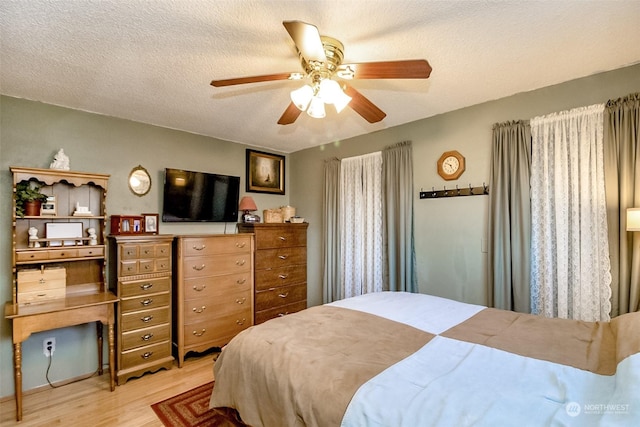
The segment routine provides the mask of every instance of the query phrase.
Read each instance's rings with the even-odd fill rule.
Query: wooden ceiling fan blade
[[[388,61],[345,64],[341,65],[336,72],[336,76],[347,79],[394,79],[417,78],[427,78],[431,75],[432,68],[426,60],[422,59],[412,60]]]
[[[350,86],[346,86],[344,92],[352,98],[348,105],[366,120],[370,123],[375,123],[381,121],[387,115],[362,94]]]
[[[220,87],[243,84],[273,81],[292,79],[293,80],[299,79],[303,77],[300,73],[280,73],[278,74],[274,74],[255,76],[244,77],[227,79],[217,80],[212,80],[210,84],[216,87]]]
[[[294,123],[299,116],[303,112],[297,108],[293,102],[291,102],[283,114],[280,118],[277,123],[281,125],[285,125]]]
[[[283,21],[284,26],[294,42],[298,51],[307,62],[312,61],[326,62],[326,56],[320,35],[318,29],[314,25],[299,21]]]

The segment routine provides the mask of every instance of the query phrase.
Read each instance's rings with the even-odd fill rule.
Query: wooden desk
[[[13,330],[14,370],[16,410],[16,418],[19,422],[22,418],[22,344],[32,333],[93,322],[97,322],[98,364],[98,371],[101,376],[103,372],[102,365],[103,360],[102,353],[103,341],[102,337],[103,325],[107,325],[108,331],[110,385],[111,392],[115,390],[115,381],[114,306],[118,299],[113,293],[109,292],[63,298],[40,304],[20,306],[8,302],[5,306],[5,317],[11,321]]]

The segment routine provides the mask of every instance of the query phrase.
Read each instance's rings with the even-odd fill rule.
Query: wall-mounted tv
[[[162,219],[165,222],[238,222],[238,212],[240,177],[209,173],[166,168],[164,180],[164,193]]]

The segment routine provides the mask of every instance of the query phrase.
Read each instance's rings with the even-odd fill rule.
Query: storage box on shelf
[[[240,233],[255,233],[255,292],[254,323],[258,324],[273,318],[299,311],[307,307],[307,252],[306,241],[308,223],[291,224],[285,223],[271,223],[253,224],[246,223],[238,225]]]
[[[211,348],[224,346],[236,335],[253,324],[253,235],[243,234],[180,236],[174,242],[175,253],[174,304],[174,344],[178,357],[178,366],[182,366],[186,354],[191,351],[201,352]]]
[[[11,320],[14,350],[16,413],[18,421],[22,418],[22,344],[32,333],[92,322],[96,322],[98,346],[102,347],[102,326],[108,325],[110,378],[111,390],[115,388],[114,308],[117,297],[109,291],[106,281],[107,254],[105,250],[106,220],[106,198],[109,175],[52,169],[11,167],[14,194],[19,183],[36,181],[40,187],[40,191],[49,197],[50,206],[38,215],[16,216],[16,200],[12,198],[12,301],[5,303],[5,318]],[[103,373],[102,351],[98,351],[98,373]],[[73,215],[78,206],[87,207],[83,215]]]
[[[163,368],[170,369],[174,359],[171,354],[171,289],[172,267],[172,247],[173,235],[148,235],[136,236],[116,235],[110,237],[110,254],[112,261],[110,271],[111,288],[115,291],[120,299],[117,312],[119,326],[117,335],[118,349],[118,360],[117,383],[122,384],[130,378]]]

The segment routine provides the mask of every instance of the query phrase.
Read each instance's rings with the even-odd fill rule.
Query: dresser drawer
[[[254,230],[256,237],[256,249],[263,249],[289,247],[300,246],[306,246],[306,229],[301,230],[287,226],[272,228],[265,229],[257,228]]]
[[[307,288],[306,283],[296,285],[273,288],[256,292],[255,296],[256,300],[255,303],[256,311],[261,311],[306,300],[307,296]]]
[[[158,343],[164,341],[168,341],[170,337],[170,326],[167,324],[149,328],[139,329],[123,333],[122,336],[122,351],[126,351],[135,348]]]
[[[138,311],[147,309],[164,307],[169,305],[170,299],[170,294],[166,291],[165,293],[153,294],[129,298],[122,298],[119,303],[121,307],[121,312],[125,313],[133,311]]]
[[[261,311],[256,311],[255,316],[255,323],[256,325],[264,322],[270,319],[279,317],[297,312],[303,310],[307,308],[307,304],[305,299],[305,301],[295,303],[283,306]]]
[[[212,320],[216,317],[245,311],[246,307],[252,305],[251,295],[250,290],[239,291],[215,295],[203,298],[188,300],[184,301],[184,321],[185,325]]]
[[[72,248],[69,249],[61,249],[49,250],[49,258],[50,260],[57,259],[62,259],[75,258],[79,256],[79,254],[78,249]]]
[[[247,272],[251,271],[251,253],[243,253],[239,254],[235,254],[215,255],[203,257],[188,257],[183,260],[183,277],[186,279],[196,277],[202,277],[216,275],[232,274],[242,272]]]
[[[104,247],[86,247],[82,248],[78,248],[78,256],[81,257],[103,257],[104,255]]]
[[[171,277],[161,277],[159,278],[155,278],[121,282],[120,291],[120,297],[123,298],[138,296],[142,296],[162,292],[168,292],[171,287]]]
[[[298,265],[296,266],[275,268],[271,269],[257,270],[255,272],[255,286],[256,290],[266,290],[270,288],[274,288],[301,283],[306,283],[306,265]]]
[[[262,269],[303,264],[307,264],[307,254],[306,247],[285,247],[287,248],[273,249],[265,249],[256,251],[255,258],[255,269],[258,270]]]
[[[251,307],[247,306],[244,310],[231,314],[217,317],[213,320],[185,325],[184,332],[185,345],[190,346],[202,344],[220,339],[220,337],[232,337],[252,325],[251,313],[252,315]],[[226,344],[226,342],[222,343],[218,343],[219,345]]]
[[[185,300],[204,298],[213,295],[217,295],[239,291],[250,291],[253,279],[251,272],[249,271],[243,273],[220,276],[212,276],[200,278],[184,279],[184,296]]]
[[[135,329],[152,327],[169,322],[171,314],[168,306],[163,308],[160,308],[134,312],[122,314],[122,320],[121,329],[123,332],[130,331]]]
[[[156,259],[152,258],[148,259],[137,259],[120,261],[119,276],[125,276],[154,273],[169,272],[171,269],[171,265],[170,258],[162,258]]]
[[[170,356],[171,350],[170,342],[168,341],[146,346],[124,352],[121,355],[121,363],[123,365],[118,368],[122,370],[144,364],[150,363]]]
[[[218,236],[214,238],[207,237],[197,238],[188,238],[182,239],[182,251],[184,257],[195,256],[203,256],[220,254],[239,253],[246,253],[251,251],[251,236],[247,235],[237,234],[238,235]]]

